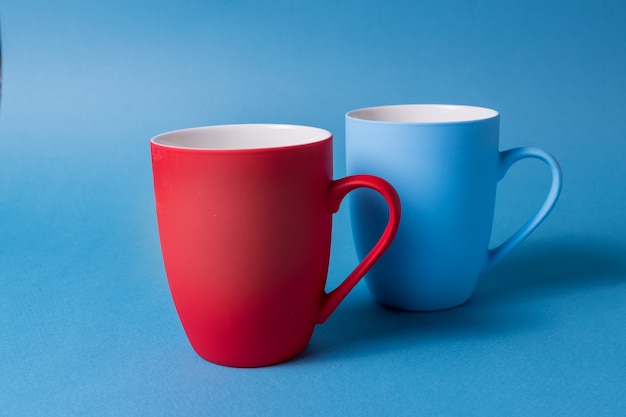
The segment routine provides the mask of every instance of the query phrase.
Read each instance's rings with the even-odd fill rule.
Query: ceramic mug
[[[193,348],[202,357],[217,364],[239,367],[253,367],[269,365],[284,361],[300,353],[308,344],[316,324],[323,323],[356,284],[389,246],[398,228],[401,209],[398,194],[385,180],[369,175],[357,175],[333,181],[332,135],[324,129],[295,125],[245,124],[213,126],[169,132],[151,138],[151,149],[156,210],[163,260],[172,297],[182,325]],[[352,273],[334,291],[325,292],[330,253],[332,215],[349,192],[360,187],[371,188],[381,194],[388,205],[389,217],[377,241]]]
[[[346,165],[348,174],[370,174],[380,176],[391,182],[400,194],[403,207],[403,217],[399,232],[391,247],[366,276],[367,285],[374,298],[382,304],[404,310],[427,311],[447,309],[460,305],[470,298],[479,276],[490,270],[535,229],[554,207],[561,189],[561,170],[556,160],[541,149],[528,146],[499,152],[499,115],[497,111],[485,108],[456,105],[398,105],[359,109],[346,114]],[[550,166],[552,177],[551,188],[542,206],[526,224],[501,245],[489,250],[496,194],[496,187],[511,165],[524,158],[537,158]],[[364,257],[382,228],[381,212],[385,209],[377,198],[369,193],[359,191],[350,196],[351,216],[355,246],[360,260]]]

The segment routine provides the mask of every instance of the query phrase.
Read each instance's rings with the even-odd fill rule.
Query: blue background
[[[88,1],[1,0],[0,11],[2,42],[2,101],[0,109],[0,414],[10,416],[93,415],[129,416],[242,415],[626,415],[626,217],[625,213],[626,97],[626,3],[620,0],[483,1],[266,1],[134,0]],[[335,134],[336,178],[344,175],[344,113],[358,107],[399,103],[460,103],[493,107],[501,112],[501,149],[530,145],[544,148],[560,160],[564,174],[564,191],[551,216],[495,270],[481,278],[473,299],[457,309],[435,313],[405,313],[385,309],[373,302],[362,282],[323,326],[318,326],[307,350],[293,361],[260,369],[228,369],[201,360],[189,347],[171,301],[162,265],[154,211],[148,141],[154,134],[173,129],[211,124],[258,122],[298,123],[328,128]],[[493,244],[509,236],[538,207],[549,187],[549,171],[539,162],[529,161],[516,165],[499,185]],[[336,215],[329,287],[337,285],[356,263],[346,205]]]

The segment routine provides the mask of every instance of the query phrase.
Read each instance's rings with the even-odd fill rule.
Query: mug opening
[[[157,145],[169,147],[200,150],[229,150],[262,149],[297,146],[315,143],[331,138],[332,134],[326,130],[319,128],[304,126],[281,124],[234,124],[232,125],[219,125],[185,129],[163,133],[152,138],[151,142]]]
[[[456,123],[469,122],[493,118],[498,116],[498,112],[488,108],[463,105],[417,104],[410,104],[408,105],[400,105],[382,106],[358,109],[347,113],[348,118],[356,119],[365,121],[395,123]]]

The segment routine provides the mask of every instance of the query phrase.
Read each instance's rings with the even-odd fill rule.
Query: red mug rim
[[[287,124],[225,124],[182,129],[162,133],[153,137],[150,141],[153,145],[163,147],[182,150],[199,151],[236,152],[240,151],[281,149],[285,148],[306,146],[332,139],[332,134],[327,130],[315,127]]]

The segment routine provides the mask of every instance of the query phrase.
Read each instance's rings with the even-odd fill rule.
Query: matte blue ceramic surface
[[[349,174],[370,173],[384,177],[398,189],[403,206],[403,217],[398,235],[390,250],[365,278],[373,297],[382,304],[401,309],[423,311],[447,309],[460,305],[470,298],[479,276],[493,267],[537,227],[556,203],[561,185],[561,172],[556,159],[540,149],[528,147],[499,152],[499,115],[495,110],[466,106],[428,105],[398,105],[356,110],[346,115],[346,166]],[[552,186],[544,203],[534,216],[510,238],[494,249],[489,250],[495,203],[497,183],[514,163],[525,158],[537,158],[545,162],[552,170]],[[386,206],[377,196],[366,191],[359,191],[351,197],[351,215],[354,239],[358,257],[362,258],[375,242],[386,222]]]

